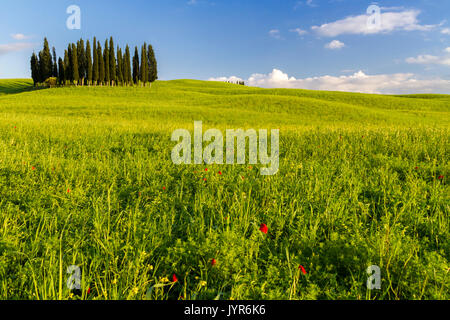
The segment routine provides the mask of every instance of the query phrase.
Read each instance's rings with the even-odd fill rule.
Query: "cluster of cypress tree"
[[[242,80],[236,81],[231,81],[229,80],[225,82],[233,84],[241,85],[245,86],[245,81],[240,81]]]
[[[44,46],[37,56],[33,51],[31,58],[31,74],[35,85],[42,84],[53,78],[60,85],[101,85],[111,86],[120,85],[124,86],[135,85],[139,85],[146,86],[158,79],[157,70],[157,63],[154,52],[153,47],[144,43],[141,48],[141,55],[136,45],[134,55],[131,61],[130,49],[127,44],[124,53],[118,45],[116,52],[113,37],[105,41],[103,50],[100,43],[94,36],[92,48],[88,39],[85,46],[84,40],[80,39],[76,44],[70,43],[64,53],[64,58],[57,59],[55,48],[53,47],[51,55],[47,38],[44,39]]]

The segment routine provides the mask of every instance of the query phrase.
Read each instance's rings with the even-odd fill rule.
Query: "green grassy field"
[[[61,88],[33,90],[30,80],[0,80],[0,299],[395,299],[450,299],[449,143],[450,95],[387,96],[283,89],[269,90],[221,83],[189,80],[159,81],[150,88]],[[170,141],[172,131],[181,127],[192,130],[194,120],[202,120],[204,129],[280,129],[280,172],[273,176],[261,176],[257,165],[174,166],[170,157],[174,142]],[[81,296],[72,295],[66,284],[70,264],[82,269]],[[381,269],[381,290],[368,290],[366,268],[377,264]],[[261,223],[268,225],[267,235],[259,230]],[[171,282],[175,273],[179,282]]]

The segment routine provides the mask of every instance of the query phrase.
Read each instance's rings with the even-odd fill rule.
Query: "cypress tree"
[[[97,45],[96,41],[96,37],[94,37],[93,44],[93,81],[94,85],[97,85],[98,80],[99,76],[98,77],[99,71],[98,58]]]
[[[43,82],[48,78],[52,76],[53,69],[52,64],[52,59],[47,38],[44,38],[44,46],[43,50],[39,53],[39,66],[41,82]]]
[[[43,62],[44,60],[43,55],[43,51],[40,51],[38,54],[38,73],[39,79],[38,81],[39,83],[43,83],[45,79],[44,76],[43,69]]]
[[[108,87],[110,84],[110,64],[109,53],[108,42],[106,39],[105,43],[104,54],[103,59],[104,57],[105,73],[105,82]]]
[[[91,48],[89,40],[87,40],[86,45],[86,60],[87,78],[87,84],[90,86],[92,82],[93,76],[92,55],[91,57]]]
[[[122,56],[122,72],[124,85],[128,85],[127,72],[127,59],[126,48]]]
[[[64,63],[62,59],[63,58],[59,58],[58,63],[59,68],[58,66],[59,71],[58,76],[58,81],[60,85],[63,85],[65,80],[65,72],[64,67],[65,69]]]
[[[79,80],[79,70],[78,61],[77,46],[76,48],[75,44],[72,44],[72,65],[71,69],[73,70],[73,80],[75,84],[76,85],[77,85]]]
[[[65,84],[70,83],[71,77],[70,60],[69,55],[69,51],[67,50],[65,50],[64,61],[64,78]]]
[[[57,57],[55,47],[53,47],[52,50],[53,57],[52,72],[52,76],[54,77],[58,77],[58,70]]]
[[[84,44],[84,40],[80,39],[77,43],[77,48],[78,68],[79,75],[80,81],[80,83],[83,87],[84,83],[84,79],[86,78],[87,74],[87,69],[86,56]]]
[[[135,84],[138,84],[139,80],[139,57],[138,48],[136,45],[135,49],[135,53],[133,59],[133,80]]]
[[[127,83],[127,85],[130,85],[132,81],[131,72],[131,58],[129,46],[127,44],[126,48],[125,55],[124,69],[125,68],[124,74],[125,76],[125,80]]]
[[[35,87],[39,81],[40,76],[39,75],[39,61],[37,56],[33,51],[30,62],[31,66],[31,74],[33,81]]]
[[[113,87],[117,79],[116,78],[116,62],[114,46],[113,38],[111,37],[110,36],[109,50],[110,48],[109,57],[110,77],[111,83]]]
[[[44,44],[44,48],[43,57],[48,60],[47,61],[48,68],[48,72],[46,75],[46,76],[45,80],[50,77],[52,77],[53,71],[53,62],[51,54],[50,49],[48,42],[47,41],[46,47]]]
[[[140,74],[140,78],[142,82],[144,87],[146,86],[148,73],[147,68],[147,60],[146,45],[145,42],[141,49],[141,61]]]
[[[117,73],[116,71],[117,77],[117,81],[119,85],[119,82],[122,86],[124,82],[123,73],[123,58],[121,49],[120,49],[118,45],[117,50]]]
[[[71,73],[70,74],[70,78],[71,84],[74,84],[74,55],[76,54],[76,50],[74,53],[74,43],[70,44],[69,57],[70,65],[70,69]]]
[[[148,54],[148,61],[149,71],[148,80],[150,83],[150,84],[157,80],[158,79],[157,64],[154,51],[152,45],[148,45],[147,56]]]
[[[69,72],[68,77],[69,83],[72,84],[73,82],[73,57],[72,48],[72,44],[69,44],[68,49],[69,62],[68,71]]]
[[[74,52],[77,57],[78,67],[78,73],[80,79],[81,72],[82,71],[80,66],[81,50],[80,41],[78,40],[76,44],[75,50]],[[80,83],[80,81],[78,81],[77,85],[81,84]]]
[[[97,56],[99,67],[99,84],[102,86],[105,80],[105,69],[104,60],[102,54],[102,49],[100,43],[101,42],[98,42],[97,47],[98,53],[97,51]]]

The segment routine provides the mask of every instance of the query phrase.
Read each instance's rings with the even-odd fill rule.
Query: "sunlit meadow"
[[[75,87],[33,90],[31,80],[0,80],[0,299],[446,299],[450,298],[449,143],[450,95],[386,96],[283,89],[261,89],[223,83],[186,80],[155,82],[151,88]],[[260,165],[174,165],[171,160],[171,132],[182,127],[192,131],[195,120],[202,120],[204,129],[280,129],[280,171],[275,176],[260,176]],[[377,264],[381,269],[381,290],[368,290],[366,268]],[[73,264],[82,270],[81,291],[69,291],[67,268]]]

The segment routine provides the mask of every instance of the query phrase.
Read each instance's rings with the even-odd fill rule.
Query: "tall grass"
[[[449,299],[449,162],[449,96],[383,96],[298,90],[268,90],[221,83],[186,80],[155,83],[152,88],[59,88],[29,92],[30,81],[0,81],[0,299]],[[172,130],[180,128],[193,129],[193,120],[202,120],[205,128],[229,128],[280,129],[280,173],[270,177],[259,176],[259,165],[174,166],[170,159]],[[75,294],[68,289],[66,269],[75,264],[82,269],[82,290]],[[367,290],[367,269],[371,264],[381,267],[382,290]],[[266,235],[258,229],[262,222],[269,227]],[[306,275],[299,270],[300,264],[306,269]],[[179,282],[171,281],[175,273]]]

